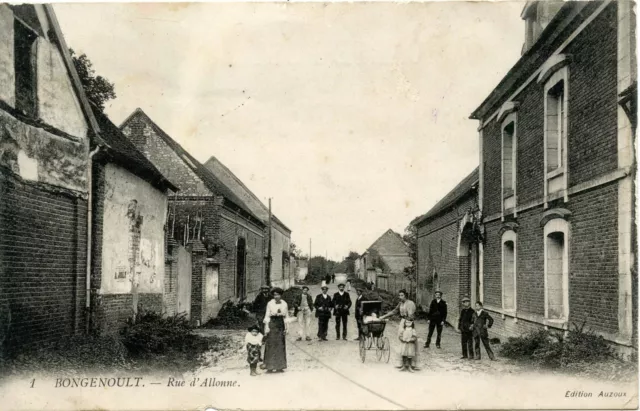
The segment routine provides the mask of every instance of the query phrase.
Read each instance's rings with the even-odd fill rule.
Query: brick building
[[[208,169],[224,184],[245,203],[254,214],[260,218],[265,225],[264,237],[269,240],[269,230],[271,233],[271,271],[269,276],[272,286],[276,287],[288,288],[295,283],[295,264],[293,264],[289,255],[289,248],[291,240],[291,230],[276,216],[272,213],[269,217],[269,208],[227,167],[213,156],[203,165]],[[268,251],[265,248],[265,257]],[[268,249],[268,244],[266,240],[265,243]]]
[[[479,285],[478,276],[478,244],[482,237],[479,231],[477,190],[478,186],[479,169],[477,168],[466,177],[450,192],[425,214],[415,219],[412,223],[417,228],[417,290],[416,303],[427,308],[433,298],[435,291],[439,290],[443,292],[443,297],[452,308],[448,316],[450,324],[456,324],[459,312],[455,307],[460,306],[462,297],[469,296],[474,302],[477,298]]]
[[[168,135],[141,110],[137,109],[119,127],[133,143],[180,191],[169,196],[168,241],[168,253],[165,289],[168,298],[174,298],[179,311],[187,313],[194,322],[204,322],[216,315],[222,303],[226,301],[250,297],[257,292],[264,281],[264,239],[265,225],[239,197]],[[182,276],[186,271],[191,272],[191,276]],[[168,312],[176,309],[169,306]]]
[[[164,299],[165,255],[165,231],[167,219],[168,193],[178,191],[111,121],[101,112],[94,110],[103,143],[93,152],[92,171],[92,223],[91,294],[92,330],[103,332],[115,331],[129,318],[137,312],[139,307],[160,313],[169,311],[167,306],[172,303]]]
[[[587,326],[622,348],[637,346],[637,267],[634,213],[635,141],[635,105],[636,95],[635,14],[629,1],[605,2],[528,2],[522,14],[526,24],[526,38],[522,56],[493,91],[470,116],[480,122],[479,206],[483,217],[485,236],[479,250],[479,297],[496,319],[494,331],[504,337],[541,327],[565,330],[572,324],[586,322]]]
[[[79,80],[52,8],[48,5],[14,5],[0,4],[0,344],[4,342],[8,348],[51,341],[83,330],[86,323],[87,234],[89,181],[89,149],[91,140],[97,141],[98,127]]]
[[[374,284],[376,288],[380,288],[394,293],[401,289],[405,289],[410,292],[411,283],[404,273],[405,267],[411,266],[411,259],[409,255],[409,250],[401,235],[389,229],[370,246],[355,262],[355,273],[357,277],[369,283],[370,282]]]

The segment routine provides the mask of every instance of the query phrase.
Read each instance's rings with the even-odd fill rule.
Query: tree
[[[297,248],[296,244],[294,242],[290,242],[289,250],[289,254],[297,260],[301,257],[301,250]]]
[[[348,255],[345,259],[347,265],[346,269],[346,273],[349,274],[354,274],[355,272],[355,262],[360,256],[357,252],[353,251],[350,251]]]
[[[411,281],[412,288],[416,285],[417,281],[417,272],[416,268],[417,252],[417,226],[410,224],[405,228],[405,232],[402,237],[404,241],[407,245],[409,249],[409,256],[411,260],[411,266],[405,267],[404,272],[405,276]]]
[[[83,53],[77,57],[73,49],[69,49],[72,60],[88,100],[102,111],[104,110],[105,104],[108,101],[116,98],[115,87],[108,79],[96,74],[91,62],[88,57]]]

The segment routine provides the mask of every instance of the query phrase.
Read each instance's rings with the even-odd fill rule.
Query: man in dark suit
[[[463,308],[460,313],[458,324],[458,329],[461,333],[462,359],[474,359],[473,338],[473,327],[474,321],[473,317],[475,312],[470,306],[470,300],[467,296],[462,299]]]
[[[429,330],[427,340],[424,346],[425,348],[429,348],[434,329],[437,329],[436,347],[440,348],[442,330],[447,316],[447,304],[442,298],[442,291],[436,291],[434,300],[431,302],[428,314]]]
[[[260,291],[254,300],[251,306],[252,310],[255,314],[258,322],[258,326],[260,329],[260,333],[264,335],[264,319],[266,311],[267,303],[273,298],[269,292],[270,288],[268,285],[262,285]]]
[[[357,296],[354,306],[355,312],[355,318],[357,323],[358,331],[358,335],[356,340],[360,340],[362,332],[363,310],[363,302],[365,301],[362,288],[356,288]]]
[[[325,286],[321,287],[322,293],[317,295],[314,302],[314,306],[316,310],[315,316],[318,318],[318,332],[317,337],[322,341],[327,341],[328,324],[331,317],[331,309],[333,308],[333,304],[330,296],[327,294],[328,288],[325,284]]]
[[[481,354],[480,342],[481,340],[492,362],[496,360],[495,356],[490,346],[488,335],[488,328],[491,328],[494,319],[485,311],[484,312],[482,303],[478,301],[476,304],[476,310],[473,317],[474,322],[473,325],[473,335],[475,342],[475,360],[481,360]]]
[[[347,322],[349,314],[350,307],[352,306],[352,302],[349,293],[345,292],[345,284],[338,284],[339,291],[334,294],[333,299],[334,312],[336,323],[336,339],[339,340],[341,335],[340,330],[340,324],[342,321],[342,336],[344,340],[347,340]]]

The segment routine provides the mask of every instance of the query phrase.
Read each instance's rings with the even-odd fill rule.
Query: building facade
[[[484,239],[479,249],[479,297],[496,320],[493,330],[504,338],[542,327],[566,331],[574,323],[586,325],[622,348],[637,347],[637,268],[634,212],[635,144],[635,106],[636,96],[635,13],[630,2],[599,2],[528,2],[522,15],[526,22],[526,38],[522,56],[501,82],[470,117],[480,121],[479,207],[483,217]]]
[[[295,283],[295,266],[290,262],[289,250],[291,239],[291,230],[277,217],[272,212],[271,216],[268,207],[227,167],[213,156],[203,165],[242,200],[253,213],[260,218],[265,226],[264,237],[269,240],[269,230],[271,234],[271,260],[269,278],[272,286],[287,289]],[[264,255],[267,259],[269,243],[265,241]],[[269,266],[265,264],[265,270]]]
[[[79,80],[52,8],[48,5],[14,5],[0,4],[0,342],[7,348],[38,344],[83,331],[87,321],[86,297],[87,265],[89,170],[89,147],[99,130]]]
[[[204,322],[215,316],[225,301],[249,298],[258,291],[264,280],[265,225],[238,196],[159,127],[142,110],[137,109],[119,128],[162,174],[175,184],[179,191],[169,196],[168,224],[168,251],[166,283],[177,302],[178,311],[187,313],[193,322]],[[192,276],[185,276],[190,271]]]
[[[91,270],[91,330],[102,333],[117,331],[126,321],[137,313],[139,308],[160,313],[169,311],[164,297],[165,263],[165,230],[167,222],[168,193],[178,191],[136,148],[104,114],[94,109],[94,114],[100,128],[100,135],[104,143],[93,152],[92,165],[92,247]]]
[[[412,222],[417,230],[417,288],[416,303],[427,309],[437,290],[443,292],[443,297],[451,307],[459,307],[463,297],[467,296],[475,302],[479,293],[478,268],[478,245],[482,237],[479,227],[478,200],[477,194],[479,170],[476,168],[429,211]],[[456,324],[460,310],[452,308],[448,316],[448,323]]]

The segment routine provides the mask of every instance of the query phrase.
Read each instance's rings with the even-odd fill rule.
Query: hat
[[[338,287],[345,287],[345,284],[344,283],[340,283],[339,285],[338,283]]]
[[[248,331],[250,332],[254,330],[260,331],[260,328],[256,325],[255,324],[248,327]]]
[[[434,294],[440,294],[442,296],[443,295],[442,291],[438,290],[437,292],[436,290]]]
[[[322,289],[324,289],[322,290],[327,289],[327,291],[329,287],[325,285],[320,288]]]
[[[309,287],[305,285],[305,286],[302,287],[302,290],[305,290],[305,288],[308,292],[309,288]]]
[[[466,297],[463,297],[461,301],[463,302],[468,301],[466,302],[470,302],[470,299],[469,298],[465,296]]]
[[[277,293],[278,294],[282,295],[284,291],[283,290],[282,288],[276,287],[272,289],[271,292],[273,294]]]
[[[265,284],[260,287],[261,290],[266,289],[268,289],[266,290],[270,289],[270,286]]]

